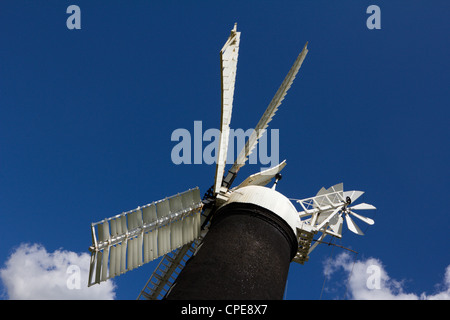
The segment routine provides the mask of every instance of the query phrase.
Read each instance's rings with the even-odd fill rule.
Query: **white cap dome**
[[[292,229],[295,235],[297,235],[297,228],[300,224],[300,219],[296,209],[289,199],[277,191],[266,187],[258,186],[247,186],[238,189],[231,193],[229,199],[222,207],[232,203],[242,203],[253,204],[269,210],[284,220]]]

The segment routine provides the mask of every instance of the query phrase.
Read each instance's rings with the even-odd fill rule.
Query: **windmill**
[[[306,43],[296,60],[232,166],[225,175],[226,160],[239,47],[240,35],[235,24],[228,39],[220,52],[222,89],[222,107],[221,126],[214,183],[202,198],[198,187],[91,224],[92,241],[89,280],[88,286],[100,283],[162,257],[157,267],[139,295],[137,299],[282,299],[290,262],[305,263],[316,246],[327,236],[341,238],[344,220],[349,230],[359,235],[363,234],[352,218],[356,218],[370,225],[375,222],[371,219],[360,215],[353,211],[376,209],[371,205],[364,203],[351,206],[364,192],[358,191],[344,191],[342,182],[327,189],[323,188],[313,197],[295,201],[304,210],[298,211],[291,200],[276,190],[276,184],[281,178],[280,171],[286,166],[286,160],[271,168],[251,175],[237,186],[232,188],[233,182],[270,122],[293,82],[308,52]],[[271,188],[266,187],[274,178],[275,182]]]

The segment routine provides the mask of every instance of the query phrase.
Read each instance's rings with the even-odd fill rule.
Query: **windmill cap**
[[[297,210],[288,198],[276,190],[260,186],[247,186],[238,189],[231,194],[229,199],[221,208],[232,203],[240,203],[253,204],[264,208],[274,213],[288,224],[296,236],[297,234],[297,228],[300,224],[300,219]]]

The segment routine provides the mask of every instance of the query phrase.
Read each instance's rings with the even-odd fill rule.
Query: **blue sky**
[[[374,204],[379,210],[368,214],[376,221],[363,238],[346,232],[340,244],[358,251],[358,262],[376,261],[404,293],[432,295],[442,289],[447,268],[450,263],[447,208],[450,154],[449,149],[449,78],[448,1],[301,1],[223,1],[205,2],[157,1],[17,1],[2,1],[0,15],[0,230],[0,267],[7,270],[12,256],[22,244],[40,244],[41,253],[55,257],[58,249],[79,254],[89,252],[91,223],[197,186],[204,192],[213,184],[214,165],[176,165],[171,161],[172,132],[181,127],[193,132],[194,121],[201,121],[204,129],[220,127],[220,84],[219,53],[235,21],[242,32],[231,127],[247,129],[255,126],[299,52],[307,41],[309,52],[298,76],[269,128],[279,129],[280,160],[288,159],[277,190],[292,198],[312,197],[321,188],[344,182],[345,188],[365,191],[362,201]],[[286,299],[320,299],[327,261],[343,267],[351,259],[342,255],[343,249],[319,246],[305,265],[291,264],[286,293]],[[156,265],[151,263],[114,280],[114,298],[135,299]],[[348,289],[346,268],[326,279],[322,299],[343,299]],[[373,3],[381,8],[381,30],[368,30],[366,8]],[[68,30],[66,9],[73,3],[81,8],[81,30]],[[260,165],[247,165],[239,173],[238,182],[260,169]],[[3,275],[0,290],[3,298],[8,298],[9,286]]]

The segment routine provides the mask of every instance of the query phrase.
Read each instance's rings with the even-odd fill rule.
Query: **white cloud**
[[[446,269],[445,276],[442,283],[438,285],[438,292],[434,294],[429,294],[423,293],[419,295],[414,293],[406,293],[403,282],[390,278],[380,260],[372,257],[362,261],[356,261],[346,252],[340,254],[334,259],[330,259],[325,262],[324,269],[324,273],[327,278],[339,271],[343,270],[347,277],[346,289],[350,298],[357,300],[432,300],[434,299],[450,300],[450,264]]]
[[[114,299],[116,287],[112,281],[108,281],[99,285],[87,288],[90,258],[89,254],[85,253],[78,254],[70,251],[60,250],[50,253],[41,245],[37,244],[21,244],[10,256],[0,271],[0,278],[6,290],[6,294],[9,299],[17,300],[21,299],[28,300],[38,299],[43,300],[61,300],[65,299],[69,300],[84,299],[88,300],[93,299]]]

